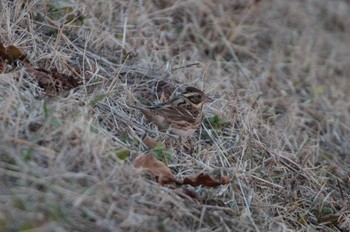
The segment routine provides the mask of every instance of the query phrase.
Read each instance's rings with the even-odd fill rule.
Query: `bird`
[[[141,107],[134,107],[141,111],[148,121],[154,122],[160,130],[169,130],[173,134],[180,136],[182,138],[187,138],[192,135],[201,124],[202,120],[203,110],[203,106],[207,103],[214,101],[209,97],[202,91],[194,87],[189,86],[184,89],[184,91],[165,102],[153,106]]]

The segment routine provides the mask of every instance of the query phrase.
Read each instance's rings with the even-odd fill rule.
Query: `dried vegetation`
[[[349,231],[350,225],[350,78],[350,2],[345,0],[247,1],[236,0],[174,1],[116,1],[88,0],[73,2],[67,1],[11,1],[1,0],[0,5],[0,171],[0,231],[297,231]],[[201,128],[191,140],[192,153],[177,144],[174,136],[157,130],[155,126],[144,120],[141,113],[130,106],[141,102],[134,95],[136,89],[158,80],[165,80],[177,86],[192,85],[204,90],[216,100],[205,109],[206,118]],[[215,178],[228,177],[230,183],[212,187],[200,185],[168,186],[156,181],[152,171],[147,174],[132,165],[137,155],[152,154],[167,164],[167,173],[178,180],[205,172]]]

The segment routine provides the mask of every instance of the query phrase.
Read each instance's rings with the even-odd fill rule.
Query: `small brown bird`
[[[180,94],[165,102],[154,106],[141,108],[142,107],[134,107],[141,111],[149,121],[151,121],[158,125],[159,129],[164,130],[169,129],[171,133],[178,135],[184,138],[191,136],[200,125],[202,121],[202,110],[205,103],[212,102],[213,100],[207,96],[204,92],[196,88],[192,87],[186,87],[184,91]]]

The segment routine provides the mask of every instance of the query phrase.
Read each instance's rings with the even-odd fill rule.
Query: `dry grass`
[[[348,231],[350,227],[350,96],[349,92],[350,54],[350,3],[344,0],[250,1],[229,0],[211,1],[111,1],[87,0],[69,4],[74,16],[83,15],[83,25],[65,20],[68,13],[57,16],[51,11],[64,8],[57,5],[53,7],[41,1],[2,1],[0,7],[0,39],[5,45],[14,44],[27,54],[33,66],[57,70],[77,77],[82,83],[78,88],[54,97],[45,96],[45,91],[19,67],[0,76],[0,231],[265,231]],[[130,164],[137,155],[148,150],[140,140],[145,134],[162,144],[170,136],[144,121],[141,114],[129,106],[136,103],[132,91],[136,86],[125,81],[131,78],[163,79],[198,86],[217,100],[206,108],[206,115],[216,115],[231,122],[218,131],[205,124],[193,139],[194,149],[193,155],[174,145],[170,150],[169,167],[178,178],[202,171],[228,175],[231,179],[230,185],[214,188],[192,187],[208,204],[196,201],[176,190],[163,187],[141,175]],[[117,156],[122,149],[128,149],[130,154],[127,160],[120,160]],[[199,62],[198,66],[182,67]]]

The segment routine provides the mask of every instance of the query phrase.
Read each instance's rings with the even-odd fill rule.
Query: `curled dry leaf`
[[[7,63],[10,64],[14,63],[19,60],[21,61],[28,62],[26,55],[21,52],[20,49],[13,45],[10,45],[6,47],[0,42],[0,57],[2,61]]]
[[[44,89],[49,95],[55,95],[59,92],[63,90],[68,90],[76,87],[79,86],[79,82],[72,76],[60,73],[56,70],[50,71],[48,71],[42,68],[33,68],[29,67],[31,68],[26,68],[26,72],[32,76],[36,79],[40,87]]]
[[[216,180],[207,173],[201,173],[198,175],[189,177],[185,177],[183,181],[183,184],[188,184],[194,186],[198,186],[200,185],[208,187],[216,187],[220,185],[225,185],[229,183],[229,177],[225,176],[222,177],[221,180]]]
[[[149,154],[142,154],[144,155],[140,155],[135,159],[134,166],[137,168],[145,169],[146,170],[156,177],[159,184],[163,185],[176,183],[177,184],[182,184],[173,175],[168,167],[163,163],[155,158],[153,155]]]
[[[181,185],[188,184],[194,186],[198,186],[200,185],[208,187],[216,187],[220,185],[225,185],[229,183],[229,177],[225,176],[222,177],[221,180],[216,180],[207,173],[201,173],[195,176],[185,177],[183,181],[177,180],[175,176],[171,172],[169,168],[162,162],[158,160],[151,154],[144,154],[137,157],[134,162],[134,166],[137,168],[141,168],[146,170],[156,177],[159,184],[163,185],[167,184],[171,184],[176,183],[174,184]]]

